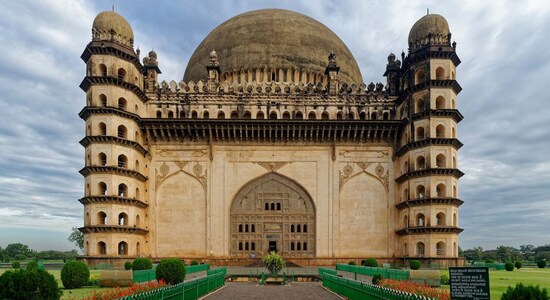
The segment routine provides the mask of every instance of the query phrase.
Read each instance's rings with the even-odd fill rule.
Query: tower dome
[[[205,67],[208,63],[210,53],[214,50],[218,56],[221,72],[246,72],[259,74],[261,78],[252,77],[252,81],[295,81],[305,82],[303,78],[294,74],[312,74],[316,78],[323,76],[328,60],[329,53],[334,52],[338,61],[340,81],[362,83],[361,73],[355,59],[347,47],[337,35],[324,25],[317,21],[300,13],[279,9],[263,9],[249,12],[233,17],[220,25],[207,35],[194,52],[189,61],[184,76],[184,81],[204,79],[207,75]],[[276,73],[277,79],[272,78]],[[269,74],[266,79],[264,74]]]
[[[93,22],[92,29],[92,36],[93,40],[112,40],[130,47],[133,47],[134,36],[133,35],[133,31],[130,25],[126,19],[117,13],[113,11],[104,11],[97,15]]]
[[[426,45],[430,38],[437,43],[448,43],[448,36],[450,32],[448,23],[446,19],[442,16],[438,14],[429,14],[419,19],[412,27],[409,33],[408,41],[410,50],[416,48],[419,46]]]

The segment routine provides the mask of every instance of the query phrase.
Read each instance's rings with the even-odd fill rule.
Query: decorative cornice
[[[464,175],[462,171],[452,168],[429,168],[427,169],[417,170],[406,173],[398,177],[395,181],[400,184],[408,180],[413,178],[429,176],[444,175],[453,176],[458,179]]]
[[[396,231],[396,234],[400,236],[409,235],[423,234],[446,233],[454,233],[458,234],[462,232],[463,232],[464,229],[456,227],[448,226],[433,226],[431,227],[412,227],[406,228],[399,230]]]
[[[101,195],[97,196],[87,196],[79,199],[80,204],[87,205],[97,203],[121,204],[126,205],[130,205],[135,206],[140,208],[144,208],[148,207],[148,204],[139,200],[134,198],[130,198],[115,196],[108,196]]]
[[[113,136],[87,136],[82,139],[79,143],[84,147],[86,147],[94,143],[111,144],[123,145],[134,149],[140,153],[145,156],[149,152],[137,142]]]
[[[81,119],[86,120],[93,114],[112,114],[130,119],[134,120],[134,121],[139,123],[141,119],[139,115],[117,108],[113,107],[104,107],[86,106],[78,114]]]
[[[86,76],[81,83],[80,87],[83,91],[87,92],[92,85],[114,85],[133,92],[136,96],[144,102],[148,101],[148,99],[144,92],[137,86],[122,80],[117,77],[107,76]]]
[[[89,233],[119,233],[132,234],[143,235],[147,234],[150,230],[144,228],[128,226],[120,225],[90,225],[89,226],[79,227],[79,231],[86,234]]]
[[[124,168],[117,167],[113,166],[86,166],[78,172],[85,177],[86,177],[92,174],[112,174],[126,176],[139,180],[143,182],[147,181],[147,177],[136,171]]]
[[[396,151],[395,155],[400,157],[406,153],[411,150],[420,148],[433,145],[447,145],[451,146],[457,150],[461,148],[463,145],[458,139],[454,138],[428,138],[425,139],[406,144],[400,148]]]
[[[457,198],[447,197],[435,197],[433,198],[422,198],[407,200],[399,203],[394,206],[399,209],[404,209],[410,207],[421,206],[425,206],[437,204],[445,204],[454,206],[459,207],[465,202]]]
[[[85,49],[81,55],[81,58],[86,64],[92,55],[110,55],[127,61],[131,63],[143,74],[145,74],[145,69],[132,49],[123,46],[118,43],[114,42],[106,41],[92,41],[87,45]]]
[[[413,65],[431,59],[450,59],[454,64],[456,68],[459,64],[460,66],[461,61],[456,53],[452,48],[448,47],[442,47],[446,49],[445,51],[439,51],[440,46],[425,46],[418,49],[406,57],[403,63],[402,69],[408,69],[410,65]]]
[[[422,112],[414,114],[411,117],[412,121],[416,121],[427,117],[452,117],[455,122],[458,123],[462,121],[464,117],[463,116],[458,110],[454,109],[439,109],[435,110],[431,109],[430,110],[426,110]]]
[[[458,95],[462,89],[456,80],[426,80],[418,84],[410,86],[402,92],[400,96],[396,100],[396,104],[399,105],[414,93],[425,89],[434,88],[451,88],[456,95]]]

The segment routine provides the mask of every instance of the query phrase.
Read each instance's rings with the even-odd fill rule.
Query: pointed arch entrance
[[[275,251],[286,257],[315,257],[315,208],[311,198],[304,188],[292,180],[279,174],[273,172],[258,178],[247,184],[238,192],[231,205],[231,247],[230,251],[232,257],[240,257],[245,258],[262,256],[270,251]]]

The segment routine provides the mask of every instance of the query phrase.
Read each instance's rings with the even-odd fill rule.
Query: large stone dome
[[[92,29],[93,40],[109,40],[113,39],[116,41],[129,46],[133,46],[133,42],[134,38],[133,31],[130,25],[126,19],[117,13],[113,11],[104,11],[97,15],[93,22]]]
[[[231,18],[217,27],[202,41],[193,54],[190,59],[184,75],[184,81],[196,81],[207,77],[206,65],[209,61],[209,55],[214,49],[218,56],[221,72],[235,72],[250,70],[276,70],[281,73],[290,74],[291,72],[323,74],[328,63],[328,55],[332,50],[336,55],[337,63],[340,68],[340,81],[362,83],[362,77],[357,63],[348,48],[337,35],[324,25],[317,21],[302,14],[286,10],[276,9],[265,9],[248,12]],[[278,81],[290,81],[285,75],[286,80],[280,77]]]
[[[429,37],[441,37],[446,38],[450,32],[448,23],[446,19],[442,16],[438,14],[428,14],[417,21],[412,27],[410,31],[408,39],[409,47],[411,47],[415,44],[424,44],[424,40]]]

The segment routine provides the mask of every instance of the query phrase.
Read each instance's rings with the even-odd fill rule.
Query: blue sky
[[[91,25],[95,16],[102,11],[111,9],[111,5],[129,21],[134,31],[136,45],[146,54],[151,48],[157,52],[163,79],[180,81],[188,60],[195,48],[212,29],[232,16],[251,10],[270,7],[290,9],[307,15],[327,25],[345,42],[357,60],[365,82],[382,81],[388,54],[406,52],[408,32],[415,21],[430,11],[446,16],[462,62],[457,71],[457,78],[463,89],[457,100],[459,109],[465,117],[458,130],[459,139],[466,145],[459,151],[459,168],[467,174],[460,180],[459,197],[466,202],[460,209],[460,226],[466,230],[460,236],[460,246],[465,249],[480,246],[491,250],[499,245],[550,244],[550,94],[548,90],[550,79],[550,1],[527,1],[413,1],[405,0],[383,1],[157,1],[45,1],[0,1],[0,154],[0,246],[22,241],[37,250],[52,249],[66,250],[74,248],[66,239],[72,226],[81,226],[83,210],[78,200],[83,195],[83,180],[78,171],[84,164],[83,148],[77,143],[84,135],[84,123],[76,116],[85,103],[85,95],[78,87],[86,71],[80,55],[91,38]]]

